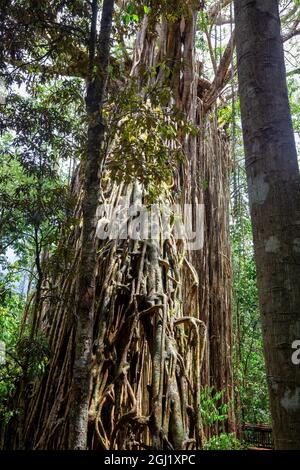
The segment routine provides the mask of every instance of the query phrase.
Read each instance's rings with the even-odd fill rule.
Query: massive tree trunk
[[[300,184],[298,163],[288,99],[278,5],[276,0],[235,0],[236,34],[238,61],[239,84],[246,164],[257,271],[264,344],[275,443],[276,449],[300,449],[300,368],[292,363],[292,343],[300,338]]]
[[[206,106],[199,97],[199,66],[195,57],[195,37],[197,10],[190,3],[177,0],[169,7],[172,15],[161,15],[154,25],[145,17],[137,38],[132,69],[128,82],[135,76],[139,84],[142,97],[146,86],[169,87],[172,95],[169,107],[175,105],[198,131],[183,136],[178,132],[185,158],[174,170],[174,185],[165,189],[159,202],[174,204],[192,203],[194,213],[200,203],[205,205],[205,224],[204,247],[192,252],[185,250],[185,241],[175,240],[173,232],[168,240],[131,240],[96,240],[97,262],[94,318],[90,317],[93,328],[92,367],[89,408],[88,449],[95,449],[201,449],[206,431],[201,422],[200,389],[208,385],[224,392],[222,400],[231,405],[227,429],[234,430],[233,395],[233,381],[231,369],[231,311],[230,256],[228,226],[229,148],[226,136],[220,132],[215,117],[206,115]],[[63,259],[64,271],[53,279],[55,303],[47,300],[43,304],[41,327],[46,334],[53,354],[43,379],[35,384],[33,399],[29,401],[24,438],[27,448],[44,449],[63,449],[67,447],[70,421],[70,389],[73,373],[75,331],[72,310],[77,281],[76,276],[82,251],[83,228],[76,223],[73,230],[61,243],[61,252],[65,249],[74,256]],[[135,204],[143,204],[144,188],[139,184],[116,184],[109,180],[103,190],[103,200],[116,207],[125,195]],[[81,180],[85,170],[81,167],[74,180],[73,193],[79,198],[74,217],[80,219],[82,212]],[[15,445],[7,432],[7,447]],[[129,226],[135,222],[130,216],[127,222]]]
[[[69,449],[85,449],[87,444],[88,414],[90,393],[94,306],[95,300],[96,252],[95,238],[96,228],[96,213],[98,205],[100,184],[100,173],[104,155],[102,150],[104,130],[102,111],[107,78],[111,29],[114,0],[104,0],[99,38],[99,44],[97,44],[97,15],[98,9],[97,0],[93,0],[89,56],[89,72],[87,88],[86,104],[88,121],[87,155],[83,161],[84,169],[82,211],[82,247],[78,267],[78,287],[75,316],[75,353],[72,378],[69,437]],[[96,64],[95,57],[97,48],[98,54]]]

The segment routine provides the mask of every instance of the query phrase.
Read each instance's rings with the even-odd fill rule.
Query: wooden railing
[[[270,449],[274,449],[274,446],[272,434],[272,428],[267,425],[263,425],[249,424],[248,423],[243,425],[243,438],[244,442],[252,447]]]

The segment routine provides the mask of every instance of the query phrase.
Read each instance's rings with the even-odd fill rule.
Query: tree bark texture
[[[176,106],[199,132],[181,137],[185,158],[174,170],[174,186],[162,195],[162,203],[192,204],[195,212],[198,202],[205,205],[205,239],[203,249],[188,253],[183,242],[175,241],[173,233],[168,240],[96,240],[97,263],[94,316],[89,318],[93,325],[91,387],[87,388],[89,395],[88,420],[88,449],[201,449],[206,431],[203,426],[200,408],[200,390],[208,385],[223,391],[223,401],[231,405],[227,427],[232,432],[235,428],[233,405],[233,381],[231,367],[231,315],[230,258],[228,225],[230,164],[228,138],[218,129],[217,118],[207,115],[202,100],[198,98],[199,84],[199,66],[195,57],[195,35],[197,12],[190,3],[177,0],[170,7],[172,11],[183,3],[186,7],[172,22],[165,17],[159,18],[154,26],[145,18],[136,39],[131,76],[138,80],[142,97],[146,85],[169,86],[173,94],[169,106]],[[43,306],[43,323],[53,354],[43,379],[35,384],[35,398],[29,404],[24,438],[27,448],[46,449],[65,449],[68,441],[70,398],[69,390],[73,374],[75,332],[72,311],[84,229],[76,223],[73,230],[61,243],[74,255],[64,261],[66,269],[52,282],[56,286],[58,302],[45,302]],[[135,204],[143,204],[143,188],[134,182],[130,185],[109,181],[102,189],[104,202],[116,206],[125,194]],[[74,181],[73,193],[79,198],[74,217],[80,216],[83,210],[81,177],[85,174],[82,166]],[[163,67],[158,67],[161,63],[166,64],[172,73],[166,75]],[[158,70],[157,77],[146,71]],[[134,222],[129,217],[128,226]]]

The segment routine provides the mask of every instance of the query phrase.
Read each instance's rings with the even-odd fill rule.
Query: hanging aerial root
[[[196,308],[198,279],[195,271],[185,256],[183,243],[179,245],[172,234],[168,240],[102,240],[97,241],[98,265],[96,281],[96,303],[94,327],[92,376],[91,380],[88,441],[90,449],[143,449],[147,448],[168,449],[201,448],[203,439],[199,404],[200,396],[200,372],[206,335],[204,324],[198,319],[200,309]],[[71,373],[74,354],[73,301],[76,290],[76,272],[80,249],[80,229],[77,225],[67,243],[73,242],[73,259],[66,261],[67,276],[61,276],[51,281],[56,287],[60,302],[43,304],[40,326],[47,336],[52,353],[51,361],[42,380],[35,383],[33,395],[27,406],[25,439],[31,439],[30,446],[36,449],[67,448],[68,426],[68,413],[70,402]],[[135,186],[121,189],[114,185],[108,189],[106,202],[116,206],[125,191],[129,191],[129,197],[137,202],[143,197],[140,189]],[[190,287],[185,299],[181,280],[184,275]],[[183,314],[190,308],[190,317]]]

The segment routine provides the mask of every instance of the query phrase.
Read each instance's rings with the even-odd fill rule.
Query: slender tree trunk
[[[292,342],[300,337],[300,190],[299,171],[289,105],[278,6],[276,0],[235,0],[236,32],[241,110],[246,160],[246,165],[258,280],[261,314],[275,444],[277,449],[300,449],[300,368],[292,363]]]
[[[90,394],[92,344],[95,290],[96,252],[95,245],[96,213],[99,199],[100,173],[103,160],[101,149],[103,140],[104,128],[102,117],[103,99],[105,93],[108,67],[110,39],[114,4],[114,0],[104,0],[102,14],[98,48],[98,59],[94,71],[94,61],[96,46],[97,0],[93,0],[92,8],[93,10],[91,26],[89,75],[86,102],[88,120],[88,134],[87,153],[84,171],[83,222],[82,233],[82,248],[79,266],[78,293],[76,316],[76,343],[75,358],[73,370],[72,397],[70,415],[70,429],[69,448],[74,449],[85,449],[87,444],[88,413]]]

